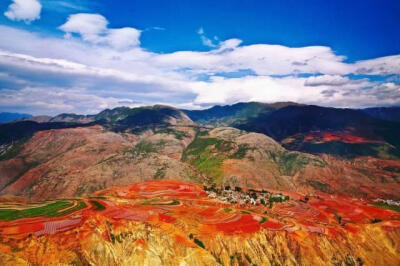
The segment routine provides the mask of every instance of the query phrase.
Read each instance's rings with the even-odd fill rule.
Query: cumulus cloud
[[[157,57],[157,64],[162,65],[175,66],[176,69],[183,68],[189,69],[193,71],[205,73],[231,72],[243,69],[250,69],[259,75],[283,75],[303,73],[309,73],[316,74],[321,73],[334,75],[352,73],[352,66],[343,62],[344,57],[335,55],[330,47],[313,46],[298,48],[294,48],[278,45],[261,44],[244,46],[240,46],[240,40],[232,39],[222,43],[220,48],[205,52],[180,51],[168,54],[161,55]]]
[[[324,86],[322,85],[331,86],[339,86],[355,82],[361,82],[356,80],[351,80],[347,77],[346,76],[334,75],[321,75],[319,76],[312,76],[306,79],[305,82],[305,86]]]
[[[9,5],[8,9],[4,14],[5,16],[11,20],[22,21],[27,22],[25,23],[30,23],[30,22],[40,18],[40,15],[42,7],[41,3],[37,0],[13,0],[13,3]]]
[[[43,88],[25,87],[17,91],[6,89],[0,91],[0,104],[3,108],[7,107],[11,110],[18,111],[26,111],[41,114],[50,114],[55,115],[64,112],[76,112],[88,114],[99,112],[107,108],[111,108],[123,105],[133,107],[138,105],[137,103],[129,99],[120,99],[113,97],[103,97],[95,95],[84,88]]]
[[[394,55],[392,56],[388,56],[374,59],[359,61],[354,64],[354,73],[360,74],[373,75],[381,75],[400,74],[400,55]]]
[[[197,105],[208,104],[206,105],[233,103],[241,101],[256,101],[267,102],[290,101],[328,106],[347,107],[351,107],[375,104],[377,101],[376,97],[369,97],[359,98],[363,95],[362,88],[375,85],[371,82],[366,80],[356,84],[349,83],[334,89],[327,85],[323,85],[315,87],[305,85],[306,78],[301,78],[293,76],[284,77],[258,76],[247,76],[240,78],[233,78],[213,77],[211,82],[199,82],[192,84],[197,95],[194,101]],[[355,91],[359,94],[355,93],[348,97],[342,94]],[[388,99],[381,99],[379,103],[386,104]]]
[[[386,80],[376,81],[367,78],[355,79],[350,74],[374,75],[399,74],[398,60],[399,56],[385,57],[350,63],[345,62],[345,57],[335,54],[330,47],[314,46],[293,48],[285,46],[265,44],[243,45],[240,39],[232,39],[218,41],[218,45],[206,52],[190,51],[180,51],[169,53],[154,53],[141,48],[139,43],[140,31],[129,27],[112,29],[108,27],[108,20],[99,14],[80,14],[71,15],[60,28],[66,33],[68,38],[49,37],[0,25],[0,100],[0,109],[13,111],[17,108],[29,108],[23,111],[36,114],[65,112],[92,113],[104,108],[111,108],[118,105],[133,104],[151,104],[160,103],[193,109],[216,104],[229,104],[241,101],[260,101],[264,102],[289,101],[339,107],[358,107],[400,104],[400,94],[398,82]],[[244,71],[252,75],[229,76],[224,74]]]
[[[59,27],[59,28],[65,32],[67,38],[71,37],[71,34],[79,34],[83,40],[96,44],[107,44],[114,48],[122,50],[139,45],[141,40],[139,40],[141,32],[135,28],[127,27],[116,29],[107,28],[108,22],[104,16],[98,14],[80,13],[69,16],[67,22]]]

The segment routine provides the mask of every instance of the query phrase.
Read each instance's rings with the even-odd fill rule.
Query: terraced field
[[[7,255],[7,261],[15,261],[20,259],[26,262],[44,265],[48,262],[70,263],[78,261],[83,264],[102,265],[123,265],[134,259],[148,265],[152,260],[154,265],[165,264],[174,265],[184,262],[196,262],[200,265],[239,265],[243,263],[247,265],[284,265],[318,263],[326,260],[333,265],[335,261],[343,262],[362,263],[366,265],[382,264],[391,265],[400,261],[398,241],[400,234],[400,213],[386,208],[379,208],[365,200],[320,194],[306,196],[293,192],[279,192],[290,197],[290,200],[270,206],[258,205],[232,204],[208,197],[201,186],[172,180],[159,180],[139,183],[129,186],[112,188],[98,192],[91,198],[64,200],[27,205],[4,203],[0,209],[0,263]],[[170,262],[154,262],[153,253]],[[385,251],[386,256],[373,256]],[[54,254],[46,256],[52,250]]]

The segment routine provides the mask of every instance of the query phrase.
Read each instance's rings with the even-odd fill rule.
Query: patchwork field
[[[0,261],[2,265],[56,265],[63,264],[86,265],[176,265],[183,263],[194,265],[305,265],[325,263],[329,265],[343,264],[350,265],[397,265],[400,261],[400,213],[394,209],[387,208],[386,204],[347,197],[332,196],[321,193],[310,196],[293,192],[271,191],[267,193],[278,193],[287,200],[271,204],[230,203],[212,195],[201,186],[172,180],[159,180],[137,183],[130,186],[111,188],[95,193],[92,197],[51,201],[39,203],[15,203],[4,200],[0,208]],[[384,252],[385,256],[376,256]],[[243,191],[243,195],[251,192]]]

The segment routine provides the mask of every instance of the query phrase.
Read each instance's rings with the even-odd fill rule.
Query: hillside
[[[86,195],[114,185],[125,185],[142,180],[174,178],[192,182],[222,186],[240,186],[246,188],[279,189],[308,193],[321,192],[371,198],[378,197],[397,199],[399,194],[399,153],[397,133],[399,129],[398,123],[377,119],[356,110],[327,108],[315,106],[278,104],[261,105],[256,103],[234,105],[244,116],[247,107],[278,108],[241,121],[237,126],[245,131],[229,127],[204,127],[196,124],[183,112],[175,108],[157,105],[149,107],[129,108],[124,107],[107,110],[91,116],[92,122],[83,124],[82,115],[73,120],[68,120],[66,114],[58,116],[69,121],[39,123],[31,121],[22,121],[0,125],[0,192],[17,194],[37,199]],[[225,110],[233,110],[231,106]],[[233,113],[227,111],[224,115]]]
[[[374,108],[370,108],[362,109],[362,111],[369,115],[374,117],[377,118],[390,121],[399,122],[400,122],[400,107],[372,107]]]
[[[230,126],[237,123],[245,121],[250,118],[256,117],[262,114],[267,114],[284,107],[292,105],[298,105],[298,104],[289,102],[285,102],[269,104],[265,103],[255,102],[249,102],[247,103],[239,103],[231,105],[221,106],[215,106],[208,109],[202,110],[183,110],[193,121],[199,124],[219,126]]]
[[[370,116],[358,110],[329,108],[316,106],[288,106],[267,114],[262,114],[236,126],[240,129],[262,133],[272,137],[276,140],[282,142],[287,148],[297,150],[316,153],[325,153],[350,157],[368,155],[384,158],[398,158],[400,154],[399,150],[400,146],[400,123],[378,119]],[[327,138],[322,136],[332,136]]]
[[[12,123],[8,123],[0,125],[0,145],[8,144],[27,137],[31,137],[36,132],[45,130],[65,128],[84,127],[96,125],[101,125],[113,131],[120,132],[127,131],[143,131],[150,128],[155,128],[170,125],[193,125],[193,123],[184,113],[177,109],[166,106],[156,105],[154,106],[132,108],[122,107],[116,108],[111,110],[107,109],[96,115],[61,114],[48,119],[44,117],[35,117],[26,119]]]
[[[0,173],[2,177],[0,187],[2,192],[22,195],[37,199],[87,195],[97,190],[116,185],[125,185],[137,181],[150,179],[173,178],[180,178],[184,180],[194,180],[202,178],[196,170],[180,161],[180,157],[184,148],[194,136],[194,130],[189,127],[177,127],[159,130],[155,132],[146,131],[138,135],[127,133],[121,134],[106,130],[101,126],[96,126],[44,131],[38,132],[30,139],[14,145],[20,145],[8,151],[9,156],[0,161]]]
[[[210,129],[188,125],[166,126],[131,132],[127,131],[115,132],[99,125],[92,126],[39,131],[31,139],[25,139],[8,146],[7,151],[2,155],[0,163],[0,173],[2,177],[0,185],[1,192],[21,195],[36,199],[41,199],[87,195],[101,189],[117,185],[127,185],[133,182],[152,179],[179,179],[204,184],[214,184],[218,186],[237,186],[248,188],[291,190],[306,193],[322,192],[372,198],[379,197],[397,199],[400,193],[398,165],[397,161],[381,160],[366,157],[351,161],[328,156],[318,156],[287,150],[274,140],[264,135],[256,133],[249,133],[232,128],[220,128]]]

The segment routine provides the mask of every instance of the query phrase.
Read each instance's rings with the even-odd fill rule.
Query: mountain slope
[[[277,103],[271,104],[256,102],[248,102],[246,103],[239,103],[231,105],[221,106],[215,106],[208,109],[202,110],[183,110],[193,121],[199,124],[203,124],[223,126],[229,126],[252,117],[256,117],[261,114],[266,114],[283,107],[291,105],[297,105],[296,103],[286,102]]]
[[[166,106],[156,105],[151,107],[143,107],[135,108],[123,111],[116,120],[114,113],[112,116],[111,123],[107,118],[104,123],[101,119],[99,122],[112,130],[116,132],[121,132],[125,131],[134,132],[142,131],[148,129],[153,129],[159,127],[171,126],[184,125],[195,125],[181,110]]]
[[[30,136],[39,131],[64,128],[72,128],[80,126],[84,127],[96,125],[101,125],[110,130],[118,132],[129,131],[139,131],[151,128],[164,127],[170,125],[193,125],[193,123],[181,110],[166,106],[155,105],[155,106],[133,108],[121,107],[110,110],[105,110],[96,115],[88,115],[62,114],[54,117],[45,122],[39,122],[27,120],[19,121],[12,123],[0,124],[0,145],[7,144]],[[34,118],[35,121],[39,117]]]
[[[97,124],[96,126],[44,131],[37,132],[31,139],[21,144],[13,155],[0,161],[0,190],[4,193],[18,194],[28,196],[34,199],[40,199],[85,195],[101,189],[117,185],[126,185],[136,181],[151,179],[177,178],[206,183],[203,176],[191,166],[180,161],[180,157],[184,148],[194,136],[194,130],[190,127],[176,127],[160,130],[155,132],[149,131],[138,134],[125,133],[121,134],[108,131]]]
[[[106,110],[102,115],[102,119],[88,124],[59,122],[41,123],[26,121],[0,125],[0,173],[0,190],[4,193],[20,194],[37,199],[53,198],[59,195],[67,196],[84,195],[113,185],[125,185],[131,182],[152,179],[176,178],[207,184],[238,186],[250,188],[282,189],[307,193],[321,192],[362,197],[398,198],[400,194],[398,164],[395,145],[389,142],[386,133],[395,140],[396,123],[373,118],[358,111],[310,106],[287,106],[268,114],[261,115],[242,124],[255,131],[264,131],[283,143],[283,148],[279,142],[263,134],[243,131],[227,127],[212,128],[195,125],[181,110],[163,106],[154,106],[129,109]],[[307,151],[317,155],[288,150],[284,147],[296,150]],[[323,154],[340,155],[345,158],[329,156]],[[383,159],[371,158],[370,154]]]
[[[376,107],[374,108],[370,108],[362,109],[363,112],[373,117],[385,120],[391,121],[400,122],[400,107]]]
[[[262,114],[243,123],[236,126],[240,129],[262,133],[272,137],[277,140],[283,142],[288,148],[301,150],[308,145],[309,140],[314,140],[316,135],[348,135],[346,137],[335,137],[336,142],[331,141],[323,147],[317,147],[305,149],[304,150],[310,152],[315,151],[335,154],[348,153],[352,156],[369,155],[377,155],[381,150],[389,152],[388,157],[398,157],[400,145],[400,123],[382,120],[370,116],[358,110],[329,108],[316,106],[288,106],[275,111],[269,114]],[[364,139],[367,144],[359,143],[355,144],[350,142],[351,138],[360,139]],[[375,152],[369,153],[371,149]],[[342,141],[344,138],[348,141]]]
[[[325,155],[319,156],[287,150],[274,140],[262,134],[250,133],[231,128],[216,128],[210,131],[198,133],[193,141],[184,151],[182,159],[192,164],[200,171],[210,177],[212,182],[218,185],[235,187],[236,186],[259,189],[279,189],[295,191],[306,193],[320,192],[351,195],[358,197],[372,197],[377,196],[393,198],[399,198],[396,194],[400,192],[400,177],[395,165],[400,165],[397,161],[383,161],[394,167],[391,172],[381,160],[366,157],[362,157],[352,161]]]

